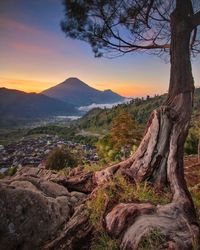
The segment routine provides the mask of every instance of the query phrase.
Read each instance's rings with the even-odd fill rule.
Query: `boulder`
[[[54,237],[64,226],[73,212],[72,204],[70,202],[71,196],[66,188],[56,183],[49,181],[47,177],[51,176],[50,172],[46,173],[46,175],[36,168],[28,168],[20,172],[20,171],[13,177],[1,180],[0,181],[0,250],[12,250],[17,249],[23,250],[42,249],[44,243],[54,238]]]

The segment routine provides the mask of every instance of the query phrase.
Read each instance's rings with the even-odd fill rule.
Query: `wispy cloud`
[[[50,48],[45,48],[41,46],[36,45],[28,43],[24,43],[16,42],[15,43],[11,43],[10,46],[16,50],[27,53],[35,53],[33,54],[37,53],[42,54],[48,55],[46,54],[51,54],[52,50],[48,49]]]
[[[41,33],[41,31],[36,28],[25,24],[12,19],[11,19],[4,17],[0,17],[0,27],[1,29],[12,30],[19,32],[19,31],[22,32],[28,33],[32,35],[40,35]]]

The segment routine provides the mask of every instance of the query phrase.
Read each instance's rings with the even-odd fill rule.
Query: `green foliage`
[[[104,167],[105,169],[105,165],[100,163],[96,164],[98,163],[93,163],[95,164],[85,164],[84,167],[84,171],[87,172],[94,172],[102,170]]]
[[[93,240],[91,246],[91,250],[117,250],[119,249],[119,245],[118,240],[110,238],[110,236],[105,232],[100,232]]]
[[[166,192],[159,193],[151,186],[147,182],[135,185],[129,182],[121,175],[116,175],[113,179],[108,182],[103,184],[96,192],[93,196],[92,199],[87,202],[87,205],[90,212],[90,221],[93,226],[98,233],[95,237],[93,244],[92,242],[93,249],[117,249],[117,242],[110,238],[109,236],[105,235],[102,225],[101,221],[107,202],[112,205],[117,204],[120,202],[134,202],[134,201],[138,202],[138,200],[142,202],[150,202],[154,204],[165,204],[169,203],[171,198],[170,194],[166,190]],[[159,237],[159,233],[155,231],[150,236],[148,239],[144,240],[144,243],[143,247],[148,243],[150,247],[154,238]],[[149,248],[139,248],[142,249],[147,249]]]
[[[68,167],[67,169],[65,166],[65,168],[58,170],[57,173],[59,176],[69,176],[70,172],[70,168]]]
[[[111,124],[111,127],[109,132],[111,144],[112,144],[114,149],[119,150],[126,147],[130,148],[133,144],[138,144],[141,136],[139,133],[138,128],[138,124],[137,124],[129,113],[123,110],[121,110],[119,114],[114,118]]]
[[[156,96],[152,98],[146,99],[148,100],[140,99],[138,98],[131,101],[130,103],[126,104],[120,104],[116,106],[115,106],[111,109],[103,109],[97,108],[93,109],[86,114],[82,118],[75,122],[79,127],[83,129],[90,128],[101,128],[106,131],[108,131],[114,118],[120,114],[121,110],[123,110],[131,115],[131,116],[140,127],[140,132],[142,132],[144,127],[147,122],[150,115],[153,110],[157,108],[164,103],[165,99],[166,99],[166,95],[161,95],[163,96]]]
[[[118,115],[114,118],[113,119],[109,130],[108,135],[107,135],[100,139],[96,145],[99,156],[107,162],[112,162],[121,160],[122,157],[127,157],[130,153],[133,146],[137,147],[139,143],[141,137],[141,133],[140,126],[134,120],[130,114],[122,109],[120,109],[120,111]]]
[[[51,151],[47,157],[46,162],[46,166],[48,169],[59,170],[68,167],[76,167],[77,165],[77,161],[74,155],[66,148],[56,148],[52,152]]]
[[[143,238],[138,247],[138,250],[155,250],[155,249],[159,250],[163,249],[162,246],[166,241],[166,237],[164,236],[160,230],[161,229],[154,228],[156,229],[153,229]]]
[[[77,143],[89,145],[93,146],[97,143],[98,139],[98,137],[94,136],[85,136],[81,135],[77,134],[79,135],[75,135],[72,139],[73,142],[77,142]]]
[[[89,129],[93,128],[94,130],[96,129],[104,131],[104,134],[109,135],[109,129],[114,119],[118,116],[122,109],[127,112],[133,117],[134,117],[135,121],[138,125],[138,134],[142,134],[145,126],[152,111],[157,108],[164,103],[165,99],[166,99],[166,95],[162,95],[160,96],[156,96],[152,98],[145,99],[136,99],[132,100],[129,104],[121,104],[112,108],[111,110],[105,109],[94,109],[90,111],[77,122],[77,124],[80,128],[85,129],[85,128]],[[189,132],[188,137],[185,144],[185,154],[197,154],[197,146],[198,140],[200,133],[199,125],[200,119],[200,88],[197,89],[195,89],[194,101],[194,105],[192,117],[192,127]],[[118,160],[121,157],[115,152],[108,153],[112,156],[110,158],[107,153],[114,148],[110,143],[108,138],[98,140],[97,148],[103,146],[98,152],[102,155],[102,158],[108,161],[115,161],[115,155]],[[105,149],[107,145],[109,148]]]
[[[126,202],[137,201],[146,202],[150,202],[154,204],[165,204],[169,203],[171,199],[171,195],[166,191],[161,193],[154,189],[151,185],[146,182],[134,185],[134,184],[129,182],[121,175],[116,175],[113,179],[103,185],[97,191],[94,198],[88,202],[88,207],[92,213],[90,218],[93,225],[97,228],[101,225],[99,223],[101,216],[102,212],[104,208],[105,203],[108,198],[111,203]]]
[[[88,207],[88,208],[90,211],[90,221],[97,231],[101,231],[103,230],[102,226],[100,222],[102,213],[103,212],[106,199],[106,195],[103,188],[99,188],[96,193],[94,198],[87,203]]]
[[[120,160],[121,156],[121,153],[115,149],[113,149],[113,145],[110,142],[110,137],[107,135],[100,139],[99,140],[96,144],[97,152],[101,159],[105,160],[105,162],[112,162]]]
[[[136,184],[136,189],[134,194],[136,199],[143,201],[149,201],[154,204],[165,204],[169,203],[171,198],[169,193],[168,193],[166,189],[166,192],[159,193],[154,189],[153,189],[151,185],[150,186],[147,182],[143,182],[145,183]]]
[[[13,176],[17,171],[17,167],[16,166],[12,166],[10,167],[6,170],[5,175],[9,176]]]
[[[200,137],[200,128],[195,126],[193,127],[189,130],[189,133],[184,146],[185,153],[189,155],[193,154],[197,154],[198,152],[198,144]]]
[[[16,173],[18,168],[16,166],[12,166],[8,168],[4,173],[0,173],[0,179],[2,179],[6,177],[7,176],[12,176]]]

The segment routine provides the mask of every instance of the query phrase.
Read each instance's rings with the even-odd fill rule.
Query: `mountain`
[[[48,117],[56,115],[69,115],[73,114],[77,112],[74,106],[65,102],[60,101],[41,94],[31,93],[26,93],[21,91],[4,88],[0,88],[0,110],[1,124],[4,120],[31,119]]]
[[[95,103],[98,104],[112,103],[119,102],[125,99],[121,96],[117,94],[110,90],[101,91],[93,88],[88,85],[77,78],[68,78],[68,79],[61,83],[57,85],[42,92],[42,94],[55,98],[62,101],[66,101],[76,106],[76,107],[85,106]]]

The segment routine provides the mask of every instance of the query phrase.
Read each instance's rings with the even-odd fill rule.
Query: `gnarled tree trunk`
[[[121,249],[137,249],[138,245],[145,235],[153,228],[159,229],[167,238],[168,243],[167,247],[174,249],[191,249],[199,244],[199,231],[194,206],[184,178],[183,157],[184,149],[184,145],[188,132],[192,111],[194,84],[192,73],[190,57],[190,45],[191,33],[193,28],[188,20],[191,10],[190,1],[185,0],[178,1],[175,9],[171,16],[171,46],[170,53],[171,61],[170,84],[167,100],[163,106],[153,112],[150,118],[142,141],[136,153],[127,160],[109,168],[96,174],[96,178],[99,183],[109,178],[114,173],[119,171],[133,179],[136,182],[141,182],[146,180],[159,187],[169,186],[173,196],[171,203],[167,205],[154,207],[150,206],[147,209],[147,204],[140,204],[140,207],[136,204],[118,204],[106,217],[106,226],[109,233],[115,237],[122,236]],[[126,222],[131,221],[131,226]]]
[[[121,203],[104,213],[105,229],[112,237],[120,239],[120,249],[136,249],[145,236],[153,229],[159,229],[166,238],[166,245],[161,249],[191,249],[199,244],[199,228],[196,221],[196,216],[194,206],[184,178],[183,159],[183,155],[184,143],[188,132],[192,109],[194,85],[191,67],[190,54],[190,41],[193,28],[188,18],[191,13],[190,1],[184,0],[177,0],[175,11],[171,15],[171,45],[170,52],[171,62],[170,83],[168,97],[164,105],[153,112],[150,118],[142,141],[136,153],[128,159],[120,163],[95,173],[89,178],[92,188],[98,189],[98,185],[113,177],[115,173],[120,172],[136,182],[148,181],[160,188],[168,186],[172,193],[172,202],[166,205],[153,205],[149,203]],[[77,180],[78,186],[80,186],[80,180]]]

